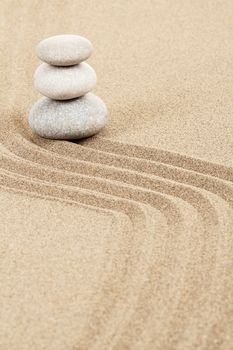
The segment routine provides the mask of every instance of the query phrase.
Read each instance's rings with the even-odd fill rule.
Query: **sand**
[[[233,1],[196,0],[66,1],[5,1],[1,3],[0,71],[1,75],[0,103],[1,111],[0,136],[1,145],[0,184],[0,349],[8,350],[161,349],[233,349],[233,308],[233,167],[232,146],[233,124],[233,60],[232,27]],[[110,120],[108,126],[98,136],[79,142],[51,141],[34,136],[28,127],[27,118],[31,106],[40,96],[33,87],[33,73],[39,63],[34,50],[38,42],[48,36],[69,33],[85,36],[93,42],[96,51],[88,61],[97,72],[98,82],[95,92],[108,105]]]

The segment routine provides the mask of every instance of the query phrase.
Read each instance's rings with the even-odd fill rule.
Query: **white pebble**
[[[37,46],[36,51],[38,58],[47,63],[52,65],[63,66],[75,65],[87,59],[91,54],[93,50],[93,46],[89,40],[81,36],[75,35],[56,35],[43,40]]]
[[[44,97],[35,103],[30,112],[29,119],[29,124],[33,132],[34,132],[40,136],[53,139],[77,139],[91,136],[99,132],[105,125],[107,121],[107,109],[103,101],[98,97],[92,93],[89,93],[84,96],[68,101],[57,101]]]
[[[62,100],[70,99],[78,97],[83,95],[90,91],[95,87],[97,79],[96,74],[94,70],[89,64],[82,62],[80,64],[68,67],[60,67],[52,66],[48,64],[44,63],[39,66],[35,72],[34,77],[34,84],[36,89],[42,94],[53,99]]]

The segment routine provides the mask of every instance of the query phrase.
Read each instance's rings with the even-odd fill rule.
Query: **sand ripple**
[[[233,203],[233,169],[170,152],[114,142],[103,138],[96,138],[83,141],[78,144],[61,141],[57,142],[34,139],[24,133],[17,133],[3,140],[0,149],[1,155],[0,186],[9,191],[18,191],[30,196],[41,196],[50,200],[65,201],[73,206],[85,206],[112,213],[115,219],[112,235],[112,254],[97,292],[93,290],[91,304],[92,308],[89,320],[80,326],[77,341],[77,348],[98,349],[102,348],[127,349],[163,349],[186,348],[211,349],[212,339],[218,335],[216,349],[224,345],[225,338],[231,331],[227,305],[231,298],[229,267],[232,262],[233,237],[232,233]],[[224,247],[225,257],[219,253]]]

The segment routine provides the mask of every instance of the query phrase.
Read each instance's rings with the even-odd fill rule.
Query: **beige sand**
[[[233,185],[232,137],[233,133],[233,5],[232,0],[197,0],[43,1],[5,1],[1,2],[1,73],[1,113],[0,136],[1,141],[0,198],[0,349],[8,350],[161,349],[233,349]],[[35,45],[46,36],[71,32],[85,36],[94,43],[95,51],[89,62],[97,71],[98,81],[96,92],[108,105],[111,120],[107,128],[97,137],[77,143],[44,140],[33,135],[28,128],[27,118],[30,107],[40,96],[33,88],[32,74],[39,63],[34,52]]]

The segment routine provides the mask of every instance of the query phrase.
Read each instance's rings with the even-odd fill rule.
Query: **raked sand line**
[[[51,178],[51,175],[50,177],[48,173],[46,176],[46,178]],[[23,170],[24,172],[24,169]]]
[[[112,307],[112,318],[106,318],[104,312],[101,313],[99,309],[99,303],[96,304],[96,307],[93,313],[94,318],[91,319],[91,321],[83,331],[79,344],[80,348],[86,344],[87,348],[98,348],[99,344],[107,348],[113,348],[115,343],[115,339],[119,337],[122,331],[122,328],[126,327],[135,312],[135,304],[136,306],[145,288],[145,284],[149,280],[150,276],[151,265],[153,265],[155,245],[156,239],[152,239],[150,248],[145,246],[140,248],[147,255],[143,254],[144,257],[141,261],[140,270],[134,269],[134,275],[133,280],[139,274],[140,283],[137,288],[137,290],[132,290],[131,295],[128,295],[130,302],[123,300],[117,296],[121,294],[118,285],[118,287],[114,285],[111,289],[111,293],[116,293],[117,297],[117,302]],[[154,228],[156,225],[156,217],[154,217],[150,223]],[[144,264],[143,259],[147,261],[146,264],[150,269],[144,270],[143,266]],[[103,298],[99,301],[102,305],[104,301]],[[161,230],[165,235],[166,228]],[[118,321],[112,323],[112,321],[112,320]],[[95,332],[95,327],[98,332]],[[115,326],[111,327],[113,323]]]
[[[132,223],[126,215],[114,210],[99,208],[98,207],[84,204],[79,203],[81,202],[65,199],[61,197],[43,194],[36,192],[24,190],[17,189],[13,183],[13,187],[1,185],[1,187],[4,191],[17,193],[35,198],[45,199],[51,201],[58,201],[62,203],[68,204],[75,207],[87,208],[88,210],[92,210],[101,214],[107,215],[113,219],[114,230],[114,234],[116,232],[116,237],[123,235],[124,241],[128,238],[131,239],[130,233],[132,230],[132,226],[131,228]],[[8,176],[15,178],[16,174],[8,173],[10,172],[5,172],[1,170],[2,175],[6,177]],[[20,179],[24,179],[23,175]],[[10,185],[10,183],[7,184]],[[128,247],[128,245],[125,246]],[[126,253],[126,248],[125,251]]]
[[[46,150],[50,150],[65,156],[69,153],[69,157],[81,160],[87,160],[94,157],[97,162],[115,166],[118,166],[136,170],[151,172],[156,168],[157,173],[163,174],[163,176],[168,176],[168,178],[175,179],[180,170],[183,170],[184,177],[183,181],[186,181],[186,177],[190,174],[194,173],[200,175],[217,178],[232,182],[233,180],[233,169],[231,168],[216,164],[211,163],[194,158],[188,158],[190,163],[186,164],[184,156],[169,152],[170,163],[165,159],[151,156],[151,152],[155,149],[143,148],[144,154],[141,152],[124,152],[125,147],[130,149],[131,145],[117,144],[116,151],[115,153],[113,147],[108,147],[108,140],[104,146],[99,148],[99,143],[93,144],[87,139],[78,143],[62,141],[44,140],[39,138],[31,139],[25,132],[24,134],[20,134],[22,138],[38,145]],[[124,146],[121,153],[120,145]],[[157,148],[156,154],[160,152]],[[176,163],[178,157],[180,161]],[[110,145],[114,144],[112,141]]]
[[[46,177],[46,178],[50,178],[48,175],[48,173]],[[16,169],[14,170],[17,171],[18,174],[18,169]],[[24,169],[27,170],[29,169]],[[174,227],[173,230],[174,231]],[[174,233],[175,232],[173,232],[173,233]]]
[[[19,174],[21,169],[21,173],[22,171],[26,171],[27,174],[29,171],[30,170],[26,167],[27,168],[22,167],[26,165],[24,163],[21,167],[21,168],[20,170],[18,166],[18,168],[16,167],[15,166],[15,159],[13,163],[14,171],[18,172],[16,173]],[[2,165],[6,165],[6,158],[5,158],[3,159],[2,160]],[[51,181],[51,177],[50,174],[47,173],[46,175],[46,179],[48,179],[48,177]],[[11,162],[8,162],[8,166],[10,163],[12,166],[12,159]],[[18,164],[19,166],[22,162],[22,159]],[[32,171],[30,173],[32,178]],[[178,212],[176,209],[176,214],[178,214]]]
[[[182,334],[180,334],[180,339],[176,338],[175,342],[173,342],[173,346],[176,346],[182,338],[182,347],[187,348],[188,344],[193,346],[191,348],[209,349],[211,346],[207,345],[216,337],[216,325],[219,321],[219,305],[224,303],[224,307],[221,308],[221,318],[225,313],[229,314],[229,303],[232,298],[232,290],[228,286],[231,280],[231,278],[226,271],[230,271],[232,263],[232,255],[233,241],[232,232],[233,222],[232,209],[223,199],[214,196],[212,200],[217,203],[219,222],[219,227],[217,232],[213,230],[210,240],[216,236],[214,269],[210,272],[212,276],[211,286],[203,286],[203,300],[200,300],[197,309],[189,315],[189,318]],[[232,327],[230,321],[230,317],[228,320],[222,327],[222,333],[219,335],[217,348],[221,348],[220,344],[224,342],[227,333],[230,334]],[[202,266],[202,262],[197,260],[199,263],[199,274],[203,274]],[[183,294],[183,303],[186,304],[187,298],[187,294]],[[190,335],[189,329],[195,329],[195,331],[190,338]],[[205,328],[207,336],[203,337],[203,327]],[[176,334],[179,335],[180,329],[174,326],[177,330]],[[223,258],[222,254],[223,249],[225,253]],[[149,345],[153,347],[153,343]],[[198,254],[196,259],[199,259]]]
[[[174,233],[174,232],[173,231],[173,233]]]
[[[75,162],[75,165],[77,165],[79,170],[83,172],[75,171],[73,171],[77,169],[69,169],[69,168],[66,161],[65,166],[61,168],[62,170],[61,174],[64,174],[64,168],[67,175],[66,178],[75,178],[75,174],[79,173],[80,179],[81,177],[82,179],[82,174],[86,174],[83,177],[84,179],[88,175],[96,177],[99,180],[104,177],[105,178],[104,176],[101,177],[102,174],[96,173],[96,169],[91,165],[91,170],[95,170],[92,172],[88,171],[88,168],[83,167],[83,162]],[[29,159],[28,158],[24,151],[23,154],[23,159],[27,159],[28,160],[30,159],[33,161],[31,163],[35,166],[37,162],[33,162],[34,158],[37,160],[40,165],[37,166],[41,173],[43,171],[40,169],[46,169],[44,165],[42,167],[41,164],[46,164],[47,170],[53,171],[54,172],[56,177],[56,172],[58,168],[54,166],[56,164],[53,164],[53,167],[50,166],[51,162],[51,158],[47,159],[46,157],[46,163],[44,162],[39,162],[41,154],[37,155],[37,153],[35,158],[33,154],[32,150],[30,150]],[[170,206],[170,202],[167,200],[165,196],[161,196],[158,192],[157,194],[160,208],[168,209],[169,213],[169,217],[172,219],[174,215],[178,217],[179,217],[179,213],[175,210],[175,206]],[[117,184],[118,188],[121,184],[123,187],[124,183],[120,184],[117,180],[122,180],[113,177],[112,182]],[[13,151],[13,149],[17,152],[18,156],[18,158],[21,154],[18,147],[17,148],[17,149],[10,147]],[[143,190],[142,188],[140,189],[137,185],[137,192],[134,193],[137,195],[138,191]],[[146,200],[150,202],[150,200],[149,195]],[[157,204],[156,203],[155,196],[153,205]],[[64,158],[61,159],[63,164],[64,166]],[[20,166],[20,162],[18,162],[18,166]],[[22,171],[24,171],[23,166],[22,167]],[[125,190],[124,186],[123,188],[123,192]],[[132,194],[133,193],[130,193],[130,198]],[[174,214],[173,216],[172,213],[174,210]],[[94,183],[94,188],[96,189],[95,185]],[[148,196],[148,190],[146,193]],[[122,196],[124,196],[124,193],[122,193]],[[10,166],[10,161],[8,163]],[[112,171],[111,167],[109,169]],[[85,162],[84,165],[86,165]],[[46,177],[46,175],[43,176]],[[49,178],[52,179],[52,177]],[[78,179],[77,176],[76,179]]]
[[[137,160],[133,167],[129,165],[132,160],[127,157],[126,159],[120,159],[120,163],[114,164],[114,156],[112,153],[108,158],[110,157],[110,161],[100,163],[103,164],[118,166],[121,164],[123,168],[136,170],[145,172],[159,176],[186,184],[205,189],[218,195],[223,196],[226,200],[231,201],[233,200],[232,190],[230,188],[233,184],[230,182],[216,181],[218,178],[197,173],[183,169],[175,167],[162,164],[153,164],[153,162],[143,161],[143,165],[137,162],[142,162]],[[59,154],[62,152],[62,154],[71,154],[75,159],[75,155],[71,153],[75,147],[79,149],[78,153],[76,149],[76,159],[79,159],[82,153],[81,159],[85,159],[96,162],[96,159],[98,159],[98,154],[94,149],[91,156],[89,153],[85,156],[86,147],[81,149],[75,145],[73,148],[71,143],[64,142],[62,143],[58,143]],[[63,148],[59,148],[61,144],[63,145]],[[23,137],[22,142],[26,141]],[[135,162],[135,158],[133,161]]]
[[[91,138],[79,141],[79,144],[92,148],[104,151],[105,152],[122,155],[150,160],[179,167],[208,175],[216,176],[225,180],[233,181],[233,168],[222,165],[195,158],[173,152],[152,148],[136,145],[127,144],[109,140],[102,137],[101,138],[97,136],[97,137],[91,139]]]
[[[72,143],[60,142],[55,147],[53,143],[49,143],[45,146],[51,149],[54,153],[58,153],[62,155],[68,155],[72,158],[96,162],[97,158],[101,164],[111,165],[117,167],[144,172],[186,184],[206,189],[206,190],[214,193],[224,195],[226,192],[226,200],[228,200],[229,196],[228,192],[229,188],[224,186],[224,182],[232,187],[232,181],[228,179],[219,178],[216,171],[215,176],[197,172],[165,164],[158,163],[157,161],[150,161],[133,157],[133,158],[126,156],[121,156],[102,151],[100,153],[94,149],[89,149],[86,147],[80,149],[80,145],[72,145]],[[36,141],[36,143],[40,145],[42,141]],[[230,167],[228,170],[228,175],[230,175]],[[233,196],[230,196],[230,200],[233,200]],[[193,159],[194,164],[197,159]],[[215,181],[217,180],[226,180],[224,181]]]
[[[116,227],[114,227],[114,233],[110,236],[111,238],[110,242],[115,242],[108,247],[106,247],[106,253],[111,251],[111,255],[106,254],[105,274],[104,277],[100,276],[102,281],[97,290],[93,290],[93,294],[90,298],[93,310],[100,300],[100,291],[107,290],[110,286],[115,284],[117,285],[120,283],[124,285],[124,280],[129,283],[130,279],[127,269],[130,270],[128,258],[133,254],[134,248],[130,232],[137,232],[131,228],[128,232],[129,227],[125,232],[126,226],[121,224],[124,220],[125,215],[121,215],[116,222]],[[47,199],[51,200],[58,199],[53,197],[46,196]],[[82,333],[82,325],[80,325],[78,330],[81,335]],[[106,265],[109,265],[108,274],[106,274]],[[123,290],[119,290],[119,299],[121,296]],[[75,204],[80,206],[80,203],[71,202],[71,205]],[[32,192],[27,192],[27,195],[32,195]],[[109,257],[113,261],[109,263]],[[35,193],[33,193],[33,196],[38,195]],[[93,318],[96,316],[94,312]],[[97,207],[95,210],[99,210]],[[119,257],[119,252],[121,253]],[[104,296],[107,297],[107,294]],[[9,188],[6,189],[9,190]]]
[[[141,315],[140,310],[134,308],[129,314],[128,317],[124,317],[123,313],[121,314],[123,318],[124,321],[125,319],[125,329],[131,329],[126,325],[132,324],[132,319],[137,318]],[[208,257],[208,254],[206,254],[207,250],[207,248],[206,246],[203,251],[203,253],[205,252],[207,259],[205,260],[207,260],[203,265],[203,260],[200,265],[201,266],[203,267],[201,269],[203,274],[204,267],[207,266],[206,270],[211,271],[213,271],[213,266],[209,265],[208,264],[208,259],[211,261],[215,259]],[[199,288],[204,281],[206,281],[205,291],[209,289],[207,288],[212,288],[211,281],[212,278],[208,277],[210,278],[205,278],[205,280],[200,279],[199,283],[196,283],[196,288]],[[176,299],[177,303],[176,301],[175,303],[173,299],[174,305],[182,305],[182,303],[184,299],[182,298]],[[139,300],[143,299],[143,293],[145,292],[140,292],[137,299]],[[190,302],[188,303],[187,296],[186,297],[186,308],[189,304],[189,312],[192,308],[190,306]],[[116,342],[120,341],[121,337],[119,333],[115,339]],[[158,341],[162,342],[164,336],[163,334],[163,338],[161,334],[161,336],[157,336]],[[212,249],[216,247],[216,243],[215,242],[215,246],[210,247],[210,244],[208,247],[211,250],[215,251],[217,249]],[[188,331],[187,330],[187,325],[183,320],[183,324],[184,330]],[[186,289],[188,284],[187,281],[187,272],[186,275],[185,283]],[[190,286],[194,287],[193,286],[193,276],[192,274],[192,279],[190,283]],[[147,304],[150,305],[150,304],[153,305],[153,299],[150,303],[150,299],[147,300],[149,300]],[[143,289],[141,288],[142,291],[146,290],[144,282],[142,285],[144,286]],[[89,326],[85,326],[84,329],[88,329],[89,332],[91,330],[87,327]],[[195,299],[193,299],[192,302],[195,306]],[[136,313],[138,314],[133,316],[132,312]],[[170,321],[171,322],[173,322],[171,316]],[[110,334],[108,339],[111,339]],[[173,342],[174,340],[174,333],[173,335]],[[167,327],[166,329],[169,331],[169,330]],[[174,252],[177,252],[175,249]],[[167,320],[168,320],[167,316],[166,319]],[[112,334],[110,331],[110,330],[108,331]],[[188,325],[190,322],[189,320]],[[114,332],[114,330],[111,331]],[[130,333],[131,335],[133,334],[131,333]],[[125,335],[126,337],[128,336],[126,335]],[[195,269],[195,264],[194,267]],[[127,276],[126,279],[127,281]],[[145,320],[146,321],[147,317]],[[105,336],[106,338],[106,333]]]
[[[125,315],[124,318],[125,320]]]
[[[218,208],[221,209],[219,213],[221,220],[225,209],[229,216],[224,218],[221,223],[221,227],[218,228],[217,237],[213,231],[212,234],[215,244],[206,248],[204,252],[198,251],[197,246],[192,242],[197,250],[191,260],[189,260],[189,274],[186,274],[185,289],[181,291],[180,302],[176,310],[172,305],[170,311],[173,317],[172,318],[168,334],[164,331],[163,343],[160,338],[161,334],[155,336],[153,326],[156,320],[150,319],[147,325],[145,325],[146,333],[149,340],[148,348],[168,348],[168,338],[174,347],[176,343],[182,348],[186,348],[187,344],[187,339],[192,345],[194,349],[202,343],[206,344],[206,339],[202,339],[202,328],[200,328],[200,313],[203,313],[202,321],[206,328],[209,328],[210,338],[213,331],[212,326],[219,320],[215,317],[218,313],[217,304],[213,305],[212,297],[216,301],[215,293],[217,292],[221,298],[224,294],[229,300],[229,290],[224,292],[224,286],[222,274],[225,269],[225,264],[228,259],[232,261],[231,252],[231,248],[228,246],[228,255],[224,263],[222,260],[221,250],[223,241],[225,246],[230,243],[228,236],[232,234],[232,212],[227,204],[223,200],[219,200],[220,202]],[[193,287],[191,292],[194,294],[191,298],[187,291],[188,286],[194,283],[193,271],[197,275],[203,274],[205,267],[209,268],[208,262],[200,259],[201,255],[206,253],[210,249],[215,249],[216,255],[213,267],[207,271],[212,277],[208,280],[207,284],[203,284],[197,283],[196,287],[203,291],[199,294],[199,298],[196,302],[194,295],[195,295]],[[195,329],[197,337],[190,340],[188,329]],[[128,333],[128,344],[132,344],[129,341],[136,338],[136,334]],[[182,311],[184,312],[184,304],[190,313],[185,312],[182,318],[182,322],[179,318]],[[132,325],[126,329],[137,329],[136,324]],[[198,235],[198,231],[191,229],[192,235]],[[207,310],[213,310],[213,314],[206,316]],[[198,307],[195,311],[193,307],[192,303],[197,303]],[[151,313],[156,319],[156,308]],[[197,269],[196,262],[199,261],[199,272]],[[197,242],[201,243],[201,237],[198,238]],[[216,195],[211,200],[216,201]],[[146,342],[140,345],[146,347]],[[119,343],[119,349],[123,344]],[[181,338],[184,343],[180,344]],[[206,300],[206,293],[209,295]],[[180,250],[176,252],[180,255]],[[198,339],[199,344],[195,343]],[[176,323],[178,318],[179,324]],[[185,332],[188,335],[184,336]],[[131,319],[136,320],[135,317]],[[211,257],[209,255],[207,259]]]
[[[151,318],[146,326],[145,324],[146,333],[149,340],[148,348],[168,348],[168,338],[174,347],[186,348],[188,344],[192,343],[193,348],[199,348],[197,342],[207,342],[203,337],[203,330],[200,326],[200,315],[202,315],[202,327],[205,325],[205,329],[209,331],[208,335],[209,339],[214,336],[212,327],[218,322],[218,303],[221,300],[230,300],[230,290],[226,288],[224,273],[227,263],[230,272],[230,264],[232,264],[232,256],[233,238],[230,242],[228,237],[232,237],[232,227],[233,223],[232,216],[232,210],[224,201],[213,196],[213,202],[219,201],[218,206],[219,211],[218,215],[221,222],[217,231],[213,231],[211,236],[208,237],[208,242],[212,242],[202,250],[198,248],[198,244],[205,244],[200,235],[200,229],[191,228],[192,236],[196,236],[196,243],[191,238],[190,242],[195,248],[195,254],[192,254],[192,259],[189,259],[189,273],[186,274],[185,279],[184,288],[178,287],[181,293],[177,308],[171,305],[170,310],[170,315],[171,323],[167,334],[164,330],[163,343],[160,338],[161,335],[153,337],[154,332],[153,325],[157,322]],[[208,275],[207,280],[200,282],[201,278],[198,280],[198,275],[201,276],[205,270]],[[196,338],[191,339],[188,335],[190,329],[195,330],[196,334]],[[125,332],[129,329],[137,329],[135,318],[131,318],[135,323],[128,327]],[[130,344],[130,339],[134,339],[134,335],[128,332],[128,344]],[[156,308],[151,313],[156,319]],[[222,253],[223,247],[226,254],[223,260]],[[209,250],[214,250],[214,255],[209,254]],[[199,294],[198,299],[195,298],[195,291]],[[212,264],[208,261],[208,259],[213,259]],[[206,259],[202,259],[203,255],[206,255]],[[177,249],[177,255],[181,251]],[[226,310],[229,308],[226,303]],[[182,313],[182,320],[179,318]],[[181,346],[181,339],[184,343]],[[189,286],[193,286],[190,291]],[[212,310],[211,314],[207,310]],[[120,349],[122,345],[121,342],[119,346]],[[228,326],[228,333],[230,328]]]
[[[209,227],[211,227],[211,222],[208,222],[207,225]],[[199,199],[198,197],[197,199]],[[37,158],[38,158],[38,157],[37,156]],[[205,207],[205,209],[206,209],[206,208]],[[206,216],[206,215],[205,214],[205,216]]]
[[[174,234],[174,229],[173,232]],[[124,318],[125,320],[125,315]]]
[[[127,170],[114,167],[105,166],[98,163],[91,164],[90,162],[85,162],[72,159],[64,156],[60,157],[53,153],[52,154],[47,151],[42,152],[41,148],[37,147],[33,144],[24,140],[15,140],[13,139],[7,147],[18,155],[31,161],[45,165],[50,164],[57,168],[90,175],[107,178],[113,180],[125,182],[129,184],[138,186],[139,183],[144,188],[181,198],[186,201],[190,201],[191,204],[198,208],[209,224],[217,220],[213,207],[208,205],[208,201],[202,193],[191,186],[188,186],[167,180],[162,178],[158,178],[148,174],[129,171]],[[34,150],[32,153],[32,146]]]
[[[34,179],[29,176],[25,175],[21,175],[7,170],[1,169],[1,185],[7,187],[7,183],[9,186],[9,188],[14,188],[26,191],[30,191],[55,197],[62,198],[69,200],[77,201],[79,203],[92,206],[94,207],[113,210],[125,213],[132,221],[137,223],[144,222],[145,218],[141,210],[142,206],[132,200],[127,200],[113,196],[108,195],[97,192],[92,190],[88,190],[74,186],[62,185],[58,184],[48,181],[43,181],[39,179]]]
[[[30,177],[22,175],[1,169],[0,173],[1,185],[6,187],[31,193],[39,193],[40,195],[51,196],[54,198],[60,198],[75,202],[79,204],[89,205],[95,207],[99,210],[100,208],[106,210],[115,211],[128,216],[133,226],[133,230],[141,232],[148,232],[148,235],[154,235],[154,231],[153,227],[147,225],[147,211],[145,207],[131,200],[126,200],[113,196],[105,195],[95,191],[86,190],[75,186],[60,185],[47,181],[43,181],[38,179],[34,180]]]
[[[28,129],[19,124],[15,128],[14,136],[19,135],[23,140],[27,139],[30,143],[34,143],[48,150],[52,150],[56,153],[60,153],[64,155],[68,153],[70,157],[82,160],[87,160],[94,155],[99,162],[108,164],[108,163],[117,165],[116,161],[120,162],[121,166],[133,166],[136,164],[136,167],[146,163],[134,163],[134,160],[148,161],[149,164],[156,163],[157,166],[162,165],[172,165],[173,169],[180,168],[184,170],[189,170],[199,174],[208,175],[228,181],[233,181],[233,168],[192,157],[173,152],[148,147],[117,142],[101,137],[97,135],[91,138],[87,138],[82,140],[70,142],[59,140],[55,140],[43,139],[28,132]],[[128,159],[127,164],[124,164],[124,158]],[[85,147],[85,151],[81,148],[79,147]]]
[[[24,158],[12,158],[6,155],[1,155],[1,168],[14,173],[24,175],[30,174],[30,178],[44,181],[48,181],[55,184],[71,186],[77,187],[89,190],[94,190],[104,194],[104,193],[130,200],[149,205],[163,211],[168,222],[174,223],[179,221],[180,214],[176,206],[172,201],[170,197],[162,194],[139,187],[132,186],[113,180],[107,180],[97,176],[87,175],[56,169],[55,168],[38,164]]]
[[[130,257],[133,261],[133,245],[135,244],[135,240],[138,239],[147,243],[145,248],[148,255],[153,246],[150,241],[154,236],[154,227],[151,223],[151,219],[148,224],[146,230],[142,229],[142,224],[143,220],[137,213],[138,222],[140,223],[139,231],[137,226],[133,229],[134,239],[133,243],[131,238],[130,251]],[[142,241],[140,244],[136,245],[136,249],[137,255],[135,256],[137,263],[136,265],[131,262],[133,270],[132,271],[128,268],[129,270],[127,276],[126,275],[125,280],[128,284],[132,276],[135,279],[138,273],[140,278],[141,274],[146,277],[146,271],[140,270],[144,267],[145,269],[145,261],[142,263],[140,260],[138,255],[139,251],[143,246]],[[3,171],[1,175],[2,180],[4,176],[7,176],[7,181],[8,187],[11,180],[11,186],[14,185],[14,179],[17,184],[17,188],[24,188],[25,182],[25,177],[19,175],[15,177],[11,174],[4,174]],[[132,296],[132,293],[134,293],[135,287],[129,287],[133,289],[130,293],[130,290],[124,291],[128,297]],[[33,190],[35,190],[35,182],[28,180],[26,180],[26,187],[28,187],[28,182],[30,182],[29,187],[33,185]],[[135,282],[139,291],[140,291],[140,282],[143,283],[143,281],[137,280]],[[38,185],[41,193],[44,186],[37,181],[37,187]],[[122,317],[126,321],[126,312],[123,312]],[[129,305],[132,302],[131,297],[125,305]],[[153,234],[148,234],[152,228]],[[50,184],[50,195],[51,193],[51,187],[55,187]],[[138,266],[136,270],[137,274],[135,273],[135,267]],[[119,293],[118,298],[122,297]],[[121,277],[121,283],[124,281]],[[64,192],[63,193],[63,197],[65,197]],[[148,257],[148,263],[150,260]],[[145,231],[146,235],[143,234]],[[149,242],[147,241],[149,237]],[[24,180],[24,183],[21,181]],[[121,310],[121,308],[117,311]],[[134,211],[135,214],[135,208]],[[144,256],[143,259],[144,261]]]
[[[210,249],[211,250],[215,251],[216,244],[217,243],[212,240],[212,247],[211,249],[210,244],[207,247],[203,240],[203,246],[204,248],[202,249],[206,256],[206,260],[202,261],[202,271],[204,268],[204,266],[207,266],[210,271],[213,270],[213,266],[209,265],[208,260],[213,261],[211,260],[215,261],[214,260],[213,256],[211,259],[211,255],[209,252],[209,255],[205,253],[208,251],[207,249],[208,247],[210,253]],[[124,319],[126,323],[125,327],[128,329],[127,324],[128,324],[132,323],[132,319],[138,318],[135,316],[139,316],[140,312],[140,307],[138,311],[137,308],[135,309],[130,313],[129,317],[124,317]],[[211,281],[210,277],[205,279],[206,283],[206,291],[211,285]],[[203,229],[199,228],[199,232],[202,232],[202,237],[204,233],[204,238],[208,231],[209,230],[204,229],[204,232]],[[144,299],[144,292],[141,291],[139,294],[138,298],[139,298],[138,300]],[[177,303],[174,304],[178,305],[181,304],[181,299],[179,298],[175,300],[177,300]],[[171,322],[172,322],[172,318],[169,319],[168,315],[167,314],[166,320],[168,320]],[[115,338],[117,339],[117,337],[120,342],[120,334],[117,334],[119,335]],[[139,315],[136,315],[132,316],[132,312],[133,312]],[[22,145],[18,144],[18,148],[19,150]],[[197,283],[196,284],[197,289],[200,283],[201,282]],[[146,304],[150,305],[154,304],[149,302]],[[146,289],[144,285],[143,291],[147,290]],[[210,243],[209,238],[209,234],[208,236],[208,244],[209,242]],[[45,150],[44,152],[46,153],[50,153]],[[61,157],[63,161],[64,161],[64,157]],[[186,282],[187,280],[187,272],[186,274]],[[23,140],[23,144],[25,143],[25,140]],[[150,287],[149,290],[154,289]],[[192,230],[193,233],[196,230]],[[90,332],[90,330],[88,327],[87,328]],[[23,154],[24,152],[26,150],[23,150]],[[80,161],[78,161],[76,162],[80,163]],[[150,265],[153,266],[153,263]],[[201,250],[199,253],[201,254]],[[112,335],[111,337],[108,339],[111,339]],[[32,150],[29,151],[32,152]],[[54,153],[53,156],[55,156]],[[34,158],[39,158],[37,157],[36,157]],[[218,228],[216,227],[215,227],[216,229]],[[150,269],[153,270],[153,268]],[[201,281],[202,283],[204,282],[202,281]],[[157,337],[158,339],[160,338],[158,337]],[[162,341],[161,338],[160,340]],[[25,157],[25,154],[24,155]],[[38,157],[38,154],[37,155]],[[50,160],[51,162],[51,159]],[[49,163],[50,165],[50,162]],[[82,165],[83,167],[83,164]],[[194,266],[195,268],[195,265]],[[198,279],[197,280],[198,282]],[[193,283],[193,280],[192,281]],[[182,296],[182,293],[181,294]],[[174,303],[174,300],[173,301]],[[188,305],[188,302],[187,303]],[[145,305],[144,306],[145,308]]]
[[[21,131],[22,137],[47,149],[53,150],[62,154],[64,154],[68,148],[70,157],[80,157],[80,159],[84,159],[92,154],[92,151],[99,151],[99,154],[96,154],[97,159],[101,160],[101,153],[106,156],[101,161],[107,162],[116,161],[117,157],[113,160],[112,157],[119,155],[123,159],[126,157],[131,158],[131,162],[133,163],[134,159],[140,160],[145,160],[152,162],[160,163],[164,165],[172,165],[176,168],[180,168],[198,173],[220,178],[229,181],[233,181],[233,168],[199,159],[159,149],[144,147],[136,145],[121,143],[100,137],[96,136],[95,137],[82,140],[70,142],[64,141],[45,140],[38,137],[31,138],[30,134],[27,133],[26,130]],[[78,150],[80,146],[86,147],[86,154]]]
[[[167,245],[164,249],[164,265],[169,261],[173,263],[179,271],[179,274],[171,273],[170,267],[167,267],[167,271],[163,276],[159,276],[158,270],[156,267],[163,264],[159,258],[157,262],[155,258],[151,265],[150,283],[146,283],[144,287],[129,323],[120,329],[124,335],[124,337],[118,335],[115,346],[120,349],[126,347],[130,344],[135,348],[143,348],[145,345],[145,338],[140,335],[147,329],[153,328],[152,335],[159,343],[165,337],[173,318],[172,310],[177,307],[182,301],[182,296],[180,292],[183,290],[185,284],[186,276],[190,272],[187,266],[182,265],[183,258],[191,264],[191,258],[190,253],[184,243],[188,228],[184,226],[183,229],[183,233],[179,232],[179,236],[173,241],[172,237],[169,234],[166,241]],[[164,285],[174,286],[170,288],[169,296],[165,301],[164,299],[165,291],[159,287]],[[179,257],[175,259],[167,253],[171,250],[175,252],[179,252]],[[157,332],[156,329],[159,329],[159,324],[161,327],[161,320],[163,320],[162,326],[163,332]],[[195,227],[191,223],[191,219],[189,229],[192,227],[196,233]],[[156,316],[152,321],[151,317],[154,311]],[[160,304],[155,304],[155,300],[161,300]],[[189,215],[193,215],[193,211],[190,211]],[[125,342],[120,341],[123,337]],[[156,281],[154,286],[152,281]],[[165,281],[165,275],[166,277],[166,284]],[[143,342],[139,342],[143,339]],[[161,240],[165,237],[163,236]]]

